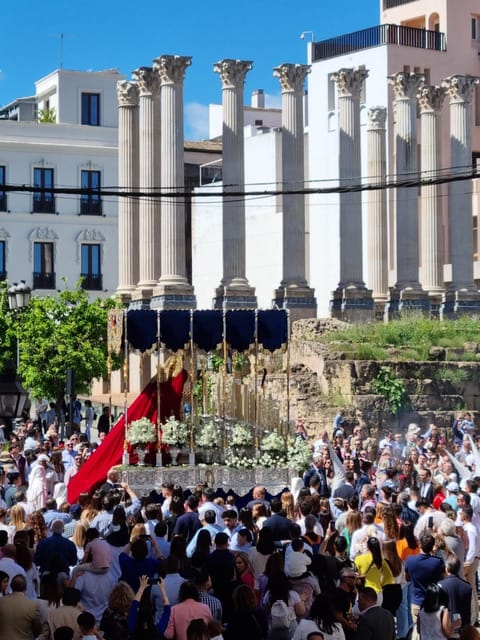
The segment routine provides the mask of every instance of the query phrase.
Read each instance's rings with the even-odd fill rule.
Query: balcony
[[[53,195],[47,194],[34,194],[33,201],[33,213],[55,213],[55,199]]]
[[[80,215],[102,215],[102,202],[100,199],[86,198],[82,197],[80,201]]]
[[[0,192],[0,211],[7,211],[7,197],[5,192]]]
[[[81,284],[82,288],[86,290],[91,290],[98,291],[102,290],[102,276],[100,273],[99,275],[85,274],[82,273],[81,276],[82,279]]]
[[[383,45],[397,45],[437,51],[446,51],[445,33],[392,24],[383,24],[374,27],[314,43],[312,59],[313,62]]]
[[[385,10],[393,8],[407,4],[417,1],[418,0],[384,0],[383,5],[383,10]]]
[[[33,272],[33,289],[55,289],[55,284],[56,280],[55,277],[55,273]]]

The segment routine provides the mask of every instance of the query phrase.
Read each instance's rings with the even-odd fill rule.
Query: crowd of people
[[[101,446],[92,447],[87,434],[77,427],[62,443],[51,424],[40,426],[27,421],[9,434],[0,462],[0,639],[69,640],[73,639],[136,640],[161,638],[179,640],[392,640],[409,638],[479,640],[477,571],[480,554],[480,478],[476,474],[480,462],[471,415],[461,413],[448,433],[431,424],[423,433],[417,424],[409,425],[405,434],[388,432],[374,438],[360,425],[350,425],[341,410],[335,418],[332,433],[312,442],[312,466],[279,496],[269,496],[261,485],[253,488],[250,501],[238,496],[219,497],[213,487],[199,486],[188,489],[167,483],[140,497],[121,478],[119,469],[112,467],[100,488],[82,493],[75,504],[67,503],[66,486],[90,455],[101,455]],[[298,421],[295,437],[308,439],[303,421]]]

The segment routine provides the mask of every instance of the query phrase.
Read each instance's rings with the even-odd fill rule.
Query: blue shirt
[[[421,553],[417,555],[409,556],[406,560],[405,565],[405,569],[412,583],[412,603],[416,605],[421,606],[425,597],[427,589],[431,583],[437,582],[443,577],[444,567],[444,561],[437,556]]]

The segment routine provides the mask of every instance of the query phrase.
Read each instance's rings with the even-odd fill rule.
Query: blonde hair
[[[82,519],[76,524],[71,540],[77,547],[83,548],[85,544],[86,538],[86,532],[89,527],[89,522]]]
[[[144,524],[140,523],[136,523],[133,527],[130,534],[130,543],[140,536],[148,534]]]
[[[108,600],[108,607],[115,612],[117,612],[126,615],[130,608],[131,604],[135,597],[135,595],[130,585],[123,581],[120,581],[115,585],[110,593]]]
[[[281,494],[281,500],[282,508],[287,518],[293,521],[295,520],[295,513],[294,498],[291,492],[288,491]]]
[[[24,508],[20,505],[13,505],[10,510],[11,523],[15,528],[16,532],[22,530],[26,528],[26,516]]]

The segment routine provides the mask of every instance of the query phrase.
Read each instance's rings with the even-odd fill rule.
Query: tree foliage
[[[53,297],[32,297],[28,308],[20,315],[18,328],[20,343],[20,362],[19,371],[24,385],[35,398],[45,397],[59,401],[64,397],[66,373],[67,369],[72,368],[75,375],[76,391],[82,393],[88,392],[92,378],[107,376],[107,321],[108,309],[116,305],[113,300],[98,300],[90,302],[87,294],[79,282],[74,290],[64,289]]]
[[[16,317],[10,312],[8,302],[8,286],[5,280],[0,283],[0,373],[4,371],[7,363],[16,361]]]

